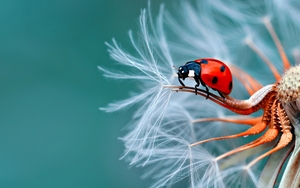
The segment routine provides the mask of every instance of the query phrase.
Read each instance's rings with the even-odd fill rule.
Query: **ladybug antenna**
[[[173,67],[173,69],[174,67],[176,71],[177,69],[177,68],[174,64]]]

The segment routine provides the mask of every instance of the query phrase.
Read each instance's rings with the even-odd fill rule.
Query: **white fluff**
[[[197,2],[180,1],[174,12],[167,12],[162,5],[154,22],[151,11],[142,10],[139,22],[141,28],[136,37],[130,30],[129,36],[135,55],[131,55],[119,46],[114,38],[111,43],[107,43],[111,57],[122,67],[126,67],[127,72],[122,69],[116,70],[109,70],[101,65],[99,68],[107,78],[120,79],[135,81],[143,85],[139,93],[134,94],[131,98],[111,104],[107,107],[101,109],[110,112],[134,106],[135,113],[128,125],[129,132],[122,139],[125,145],[125,152],[123,157],[132,165],[146,168],[144,176],[154,179],[153,187],[166,187],[186,178],[190,182],[188,186],[193,188],[198,187],[256,187],[260,170],[260,163],[250,169],[245,167],[253,155],[237,155],[235,164],[225,168],[222,164],[233,162],[233,158],[224,159],[224,161],[214,161],[217,156],[246,142],[251,137],[232,140],[217,141],[193,147],[188,146],[192,143],[208,138],[236,133],[245,130],[246,126],[214,122],[210,122],[193,124],[191,120],[209,117],[225,117],[233,114],[228,111],[201,97],[185,93],[172,93],[170,89],[166,89],[162,85],[179,85],[173,65],[178,67],[186,62],[200,58],[211,57],[235,64],[256,78],[263,84],[274,84],[274,78],[267,67],[255,52],[251,50],[245,41],[250,39],[281,71],[280,58],[275,47],[264,25],[263,20],[266,16],[275,24],[279,36],[283,41],[288,55],[292,55],[300,44],[299,34],[300,22],[296,19],[299,18],[298,1],[267,1],[243,1],[233,0],[223,1],[219,0],[213,1],[206,0]],[[232,96],[245,99],[249,97],[244,87],[235,80]],[[185,80],[186,85],[195,86],[194,80]]]

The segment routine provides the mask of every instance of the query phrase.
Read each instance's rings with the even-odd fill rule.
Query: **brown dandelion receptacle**
[[[279,83],[277,87],[278,96],[279,100],[283,103],[291,102],[295,102],[296,100],[300,98],[300,66],[294,66],[296,67],[292,67],[287,71],[286,72]]]

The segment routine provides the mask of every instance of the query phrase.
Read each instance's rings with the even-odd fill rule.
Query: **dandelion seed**
[[[140,92],[129,98],[101,109],[111,112],[135,105],[136,111],[129,125],[130,132],[122,138],[125,145],[125,152],[123,157],[133,165],[147,169],[144,177],[150,177],[154,179],[153,187],[167,187],[185,179],[190,181],[189,187],[273,187],[280,183],[279,187],[298,187],[300,178],[298,162],[299,158],[300,112],[300,103],[299,66],[290,62],[299,62],[300,37],[295,33],[299,33],[300,27],[295,18],[299,13],[299,3],[295,1],[262,1],[258,2],[229,0],[226,4],[221,1],[198,1],[194,4],[182,0],[177,18],[173,13],[165,11],[162,4],[155,23],[149,11],[143,10],[139,19],[141,40],[136,41],[133,32],[128,33],[136,55],[129,54],[119,46],[114,39],[111,43],[107,43],[111,57],[117,62],[132,69],[134,74],[123,72],[109,71],[103,67],[99,67],[108,78],[137,80],[145,86]],[[177,78],[195,77],[196,72],[182,72],[177,76],[173,66],[179,67],[187,62],[206,57],[223,60],[232,72],[234,86],[231,93],[196,79],[187,79],[184,84]],[[283,165],[291,153],[291,156],[284,171]],[[213,83],[218,83],[219,78],[215,78]],[[284,173],[280,180],[279,176],[280,172]],[[207,86],[202,88],[200,84]]]

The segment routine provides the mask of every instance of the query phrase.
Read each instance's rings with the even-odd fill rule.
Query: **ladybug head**
[[[187,76],[188,78],[189,73],[189,69],[184,65],[182,67],[181,65],[178,69],[178,72],[177,72],[179,80],[181,77],[184,81]]]

